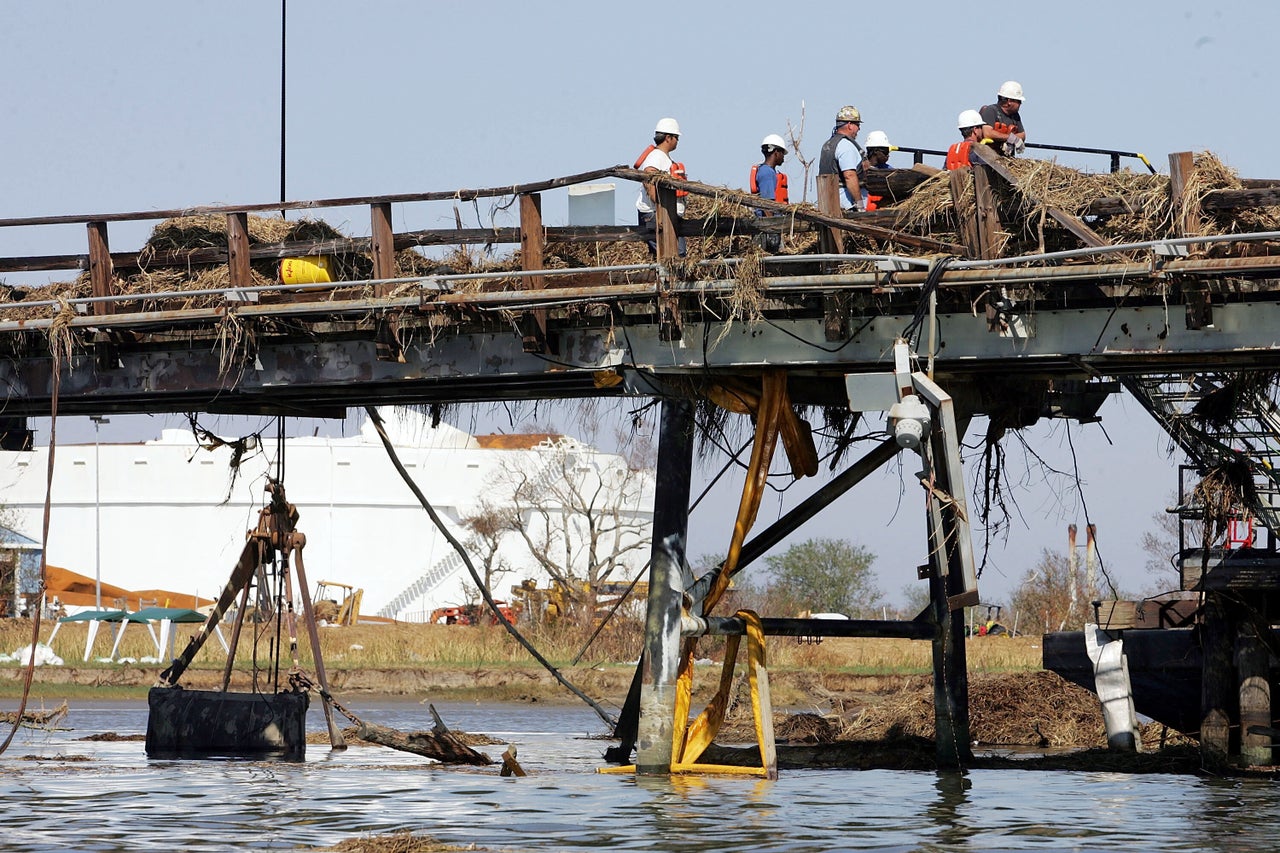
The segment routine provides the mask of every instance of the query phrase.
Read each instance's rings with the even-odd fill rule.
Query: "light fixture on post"
[[[102,610],[101,592],[101,578],[100,493],[100,452],[99,431],[102,424],[110,423],[109,417],[94,415],[89,418],[94,423],[95,437],[95,464],[94,468],[95,482],[95,609]]]

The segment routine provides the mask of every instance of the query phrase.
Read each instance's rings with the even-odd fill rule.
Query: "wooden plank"
[[[992,151],[989,146],[975,145],[970,148],[988,166],[1008,182],[1023,195],[1044,206],[1048,215],[1072,233],[1086,245],[1095,247],[1109,245],[1108,241],[1099,235],[1080,219],[1069,213],[1046,203],[1036,195],[1020,185],[1017,177],[1001,160],[1001,156]]]
[[[249,240],[247,218],[247,212],[235,212],[227,214],[228,261],[231,287],[241,287],[253,285],[250,263]]]
[[[93,297],[101,297],[115,295],[112,287],[113,265],[109,249],[107,222],[98,221],[87,223],[89,254],[89,268]],[[115,313],[114,303],[93,303],[93,314],[100,316]]]
[[[390,279],[396,277],[395,244],[392,226],[392,214],[390,202],[379,202],[371,205],[371,253],[373,264],[373,278],[378,279]],[[392,292],[394,286],[387,284],[375,285],[375,296],[385,296]]]
[[[1178,236],[1194,236],[1199,234],[1200,208],[1197,200],[1188,196],[1186,186],[1194,167],[1194,158],[1192,152],[1178,152],[1169,154],[1170,174],[1170,196],[1173,215],[1174,232]]]

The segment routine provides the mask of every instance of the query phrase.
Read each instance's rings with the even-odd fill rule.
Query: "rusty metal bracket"
[[[376,325],[375,338],[375,348],[377,360],[386,362],[405,363],[404,349],[399,334],[400,325],[399,320],[399,315],[379,318]]]
[[[659,340],[665,342],[673,342],[682,340],[682,321],[677,297],[673,294],[663,294],[658,296],[659,326]]]

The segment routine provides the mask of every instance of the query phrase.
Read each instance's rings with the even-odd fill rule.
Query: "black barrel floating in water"
[[[309,704],[307,692],[285,692],[270,694],[189,690],[176,687],[154,687],[148,693],[149,714],[145,748],[149,758],[269,757],[301,762],[305,755],[305,719]]]

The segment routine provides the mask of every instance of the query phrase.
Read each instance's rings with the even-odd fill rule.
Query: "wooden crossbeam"
[[[655,172],[644,172],[619,166],[611,171],[614,176],[635,181],[652,181],[660,185],[687,191],[691,195],[722,199],[816,224],[823,225],[866,236],[881,242],[891,242],[930,252],[944,252],[963,256],[967,252],[963,246],[860,222],[856,219],[834,217],[801,207],[765,199],[749,193],[692,181],[685,181]]]
[[[990,146],[975,145],[970,148],[984,163],[1008,182],[1019,192],[1028,198],[1044,206],[1047,214],[1088,246],[1097,247],[1109,245],[1108,241],[1075,216],[1046,203],[1034,193],[1020,184],[1018,178],[1001,159],[1000,155],[991,150]]]

